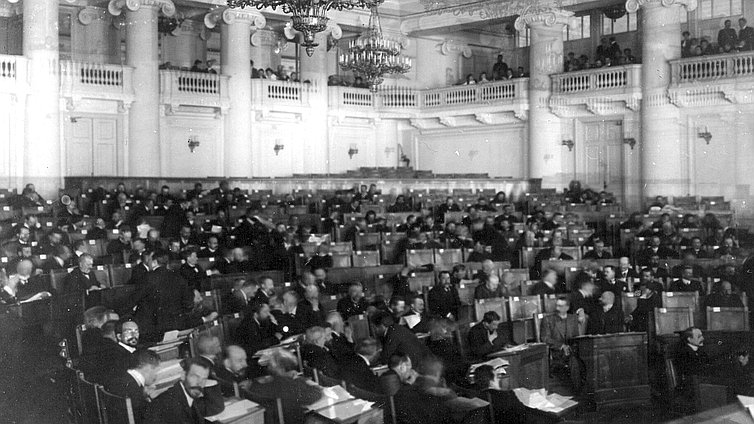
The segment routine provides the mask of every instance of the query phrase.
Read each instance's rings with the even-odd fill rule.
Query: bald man
[[[222,357],[222,361],[214,366],[214,372],[216,379],[220,385],[223,397],[230,397],[235,396],[234,383],[240,384],[247,379],[247,356],[246,352],[242,347],[235,345],[229,345],[223,349]]]
[[[622,309],[615,304],[615,293],[608,291],[604,291],[600,298],[601,307],[597,308],[588,318],[587,323],[587,334],[608,334],[624,332],[624,318]]]

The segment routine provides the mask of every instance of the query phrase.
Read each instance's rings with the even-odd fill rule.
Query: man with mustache
[[[184,359],[181,363],[183,374],[182,380],[152,401],[146,409],[144,424],[204,424],[204,417],[218,414],[224,410],[224,403],[220,389],[216,381],[208,380],[211,364],[207,359],[201,357]]]

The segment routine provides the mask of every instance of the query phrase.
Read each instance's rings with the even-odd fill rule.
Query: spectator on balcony
[[[474,77],[471,73],[467,75],[465,81],[462,85],[476,85],[477,83],[476,79]]]
[[[251,77],[253,79],[258,79],[259,77],[258,71],[257,70],[254,66],[254,61],[250,59]]]
[[[687,57],[691,56],[692,50],[691,45],[691,41],[690,32],[685,30],[682,34],[681,48],[682,50],[682,57]]]
[[[737,46],[740,51],[749,51],[754,50],[754,28],[748,27],[747,24],[747,20],[744,18],[739,18],[739,25],[740,27],[738,35],[738,42]]]
[[[736,51],[733,46],[729,43],[727,43],[727,44],[719,46],[718,47],[718,53],[735,53]]]
[[[692,52],[691,56],[694,57],[702,56],[704,54],[701,46],[700,45],[696,45],[692,51]]]
[[[167,61],[159,66],[159,69],[162,70],[167,70],[172,69],[172,65],[171,62]]]
[[[487,77],[487,73],[483,71],[483,72],[480,73],[479,80],[479,84],[483,84],[491,82],[490,81]]]
[[[724,28],[720,29],[718,33],[717,42],[718,46],[721,48],[727,44],[731,46],[736,45],[738,41],[738,37],[736,31],[732,26],[732,22],[730,19],[726,19],[724,23]]]
[[[712,46],[707,39],[703,38],[702,39],[699,46],[700,47],[702,51],[702,55],[709,55],[714,54],[714,50]]]
[[[267,79],[274,80],[278,80],[278,76],[275,73],[271,68],[267,68],[265,71],[266,80]]]
[[[616,58],[620,56],[622,51],[615,37],[610,37],[609,39],[608,56],[609,57],[615,62]]]
[[[502,80],[507,72],[508,66],[503,60],[503,55],[498,55],[497,62],[493,65],[492,74],[494,80]]]
[[[207,61],[207,72],[211,74],[218,74],[219,66],[216,60],[215,59],[211,59]]]
[[[296,82],[296,83],[300,82],[300,80],[297,72],[292,72],[290,76],[290,81],[292,82]]]
[[[633,64],[637,63],[637,60],[635,56],[633,56],[632,51],[630,48],[626,48],[623,52],[623,56],[625,57],[625,64]]]
[[[504,78],[506,80],[511,80],[515,78],[515,75],[513,70],[514,69],[508,68],[506,72],[506,74]]]
[[[257,74],[260,79],[267,79],[267,77],[264,69],[263,68],[259,68],[257,71]]]
[[[204,68],[203,63],[201,60],[195,60],[192,67],[190,69],[191,72],[207,72],[206,68]]]
[[[526,73],[523,67],[519,66],[517,69],[517,72],[516,77],[519,78],[524,78],[529,77],[528,73]]]
[[[582,54],[579,58],[579,69],[589,69],[591,65],[590,62],[588,55]]]
[[[575,57],[575,53],[573,52],[569,52],[564,60],[564,69],[567,71],[571,65],[576,64],[574,63],[578,61]]]
[[[606,57],[610,56],[610,50],[611,46],[609,41],[607,37],[602,37],[600,40],[600,45],[597,47],[596,52],[597,61],[603,62]]]
[[[364,82],[362,77],[358,76],[356,78],[355,76],[353,87],[356,88],[368,88],[368,85],[365,83]]]

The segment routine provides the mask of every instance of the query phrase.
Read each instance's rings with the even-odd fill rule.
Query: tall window
[[[708,19],[732,16],[741,15],[743,10],[743,0],[700,0],[697,12],[697,18],[701,20]]]
[[[584,15],[582,16],[576,16],[573,20],[574,24],[569,26],[565,26],[563,32],[564,40],[576,40],[590,38],[591,23],[591,19],[590,15]]]
[[[523,31],[518,31],[516,32],[517,40],[517,47],[521,48],[522,47],[527,47],[529,46],[531,41],[530,38],[529,28],[528,27]]]
[[[629,32],[637,30],[637,17],[636,13],[626,13],[624,16],[618,19],[614,20],[608,18],[603,15],[602,20],[603,25],[602,32],[603,35],[611,35],[621,33]]]

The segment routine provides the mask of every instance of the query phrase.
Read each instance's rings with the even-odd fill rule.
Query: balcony
[[[308,107],[317,96],[321,96],[321,91],[317,84],[263,79],[252,79],[252,102],[256,109],[261,109],[268,108],[272,105],[279,106]]]
[[[552,95],[550,99],[550,106],[554,113],[561,116],[575,116],[580,114],[584,109],[590,113],[598,115],[618,114],[625,112],[625,108],[636,112],[640,106],[641,92],[641,65],[635,64],[564,73],[552,75]]]
[[[28,78],[27,67],[27,60],[24,56],[6,55],[0,55],[0,94],[20,94],[25,93],[28,87],[27,76]]]
[[[671,71],[671,82],[669,90],[669,95],[672,102],[681,107],[707,106],[731,103],[754,102],[754,96],[751,92],[754,88],[754,52],[748,52],[715,55],[687,58],[670,61]]]
[[[228,76],[215,74],[173,70],[160,70],[160,101],[167,106],[169,110],[175,111],[181,106],[213,108],[221,112],[226,110],[229,106],[229,95]]]
[[[133,78],[133,68],[127,66],[69,61],[62,61],[60,65],[61,73],[61,96],[67,99],[69,104],[85,98],[94,99],[116,100],[126,105],[131,103],[134,97]]]

